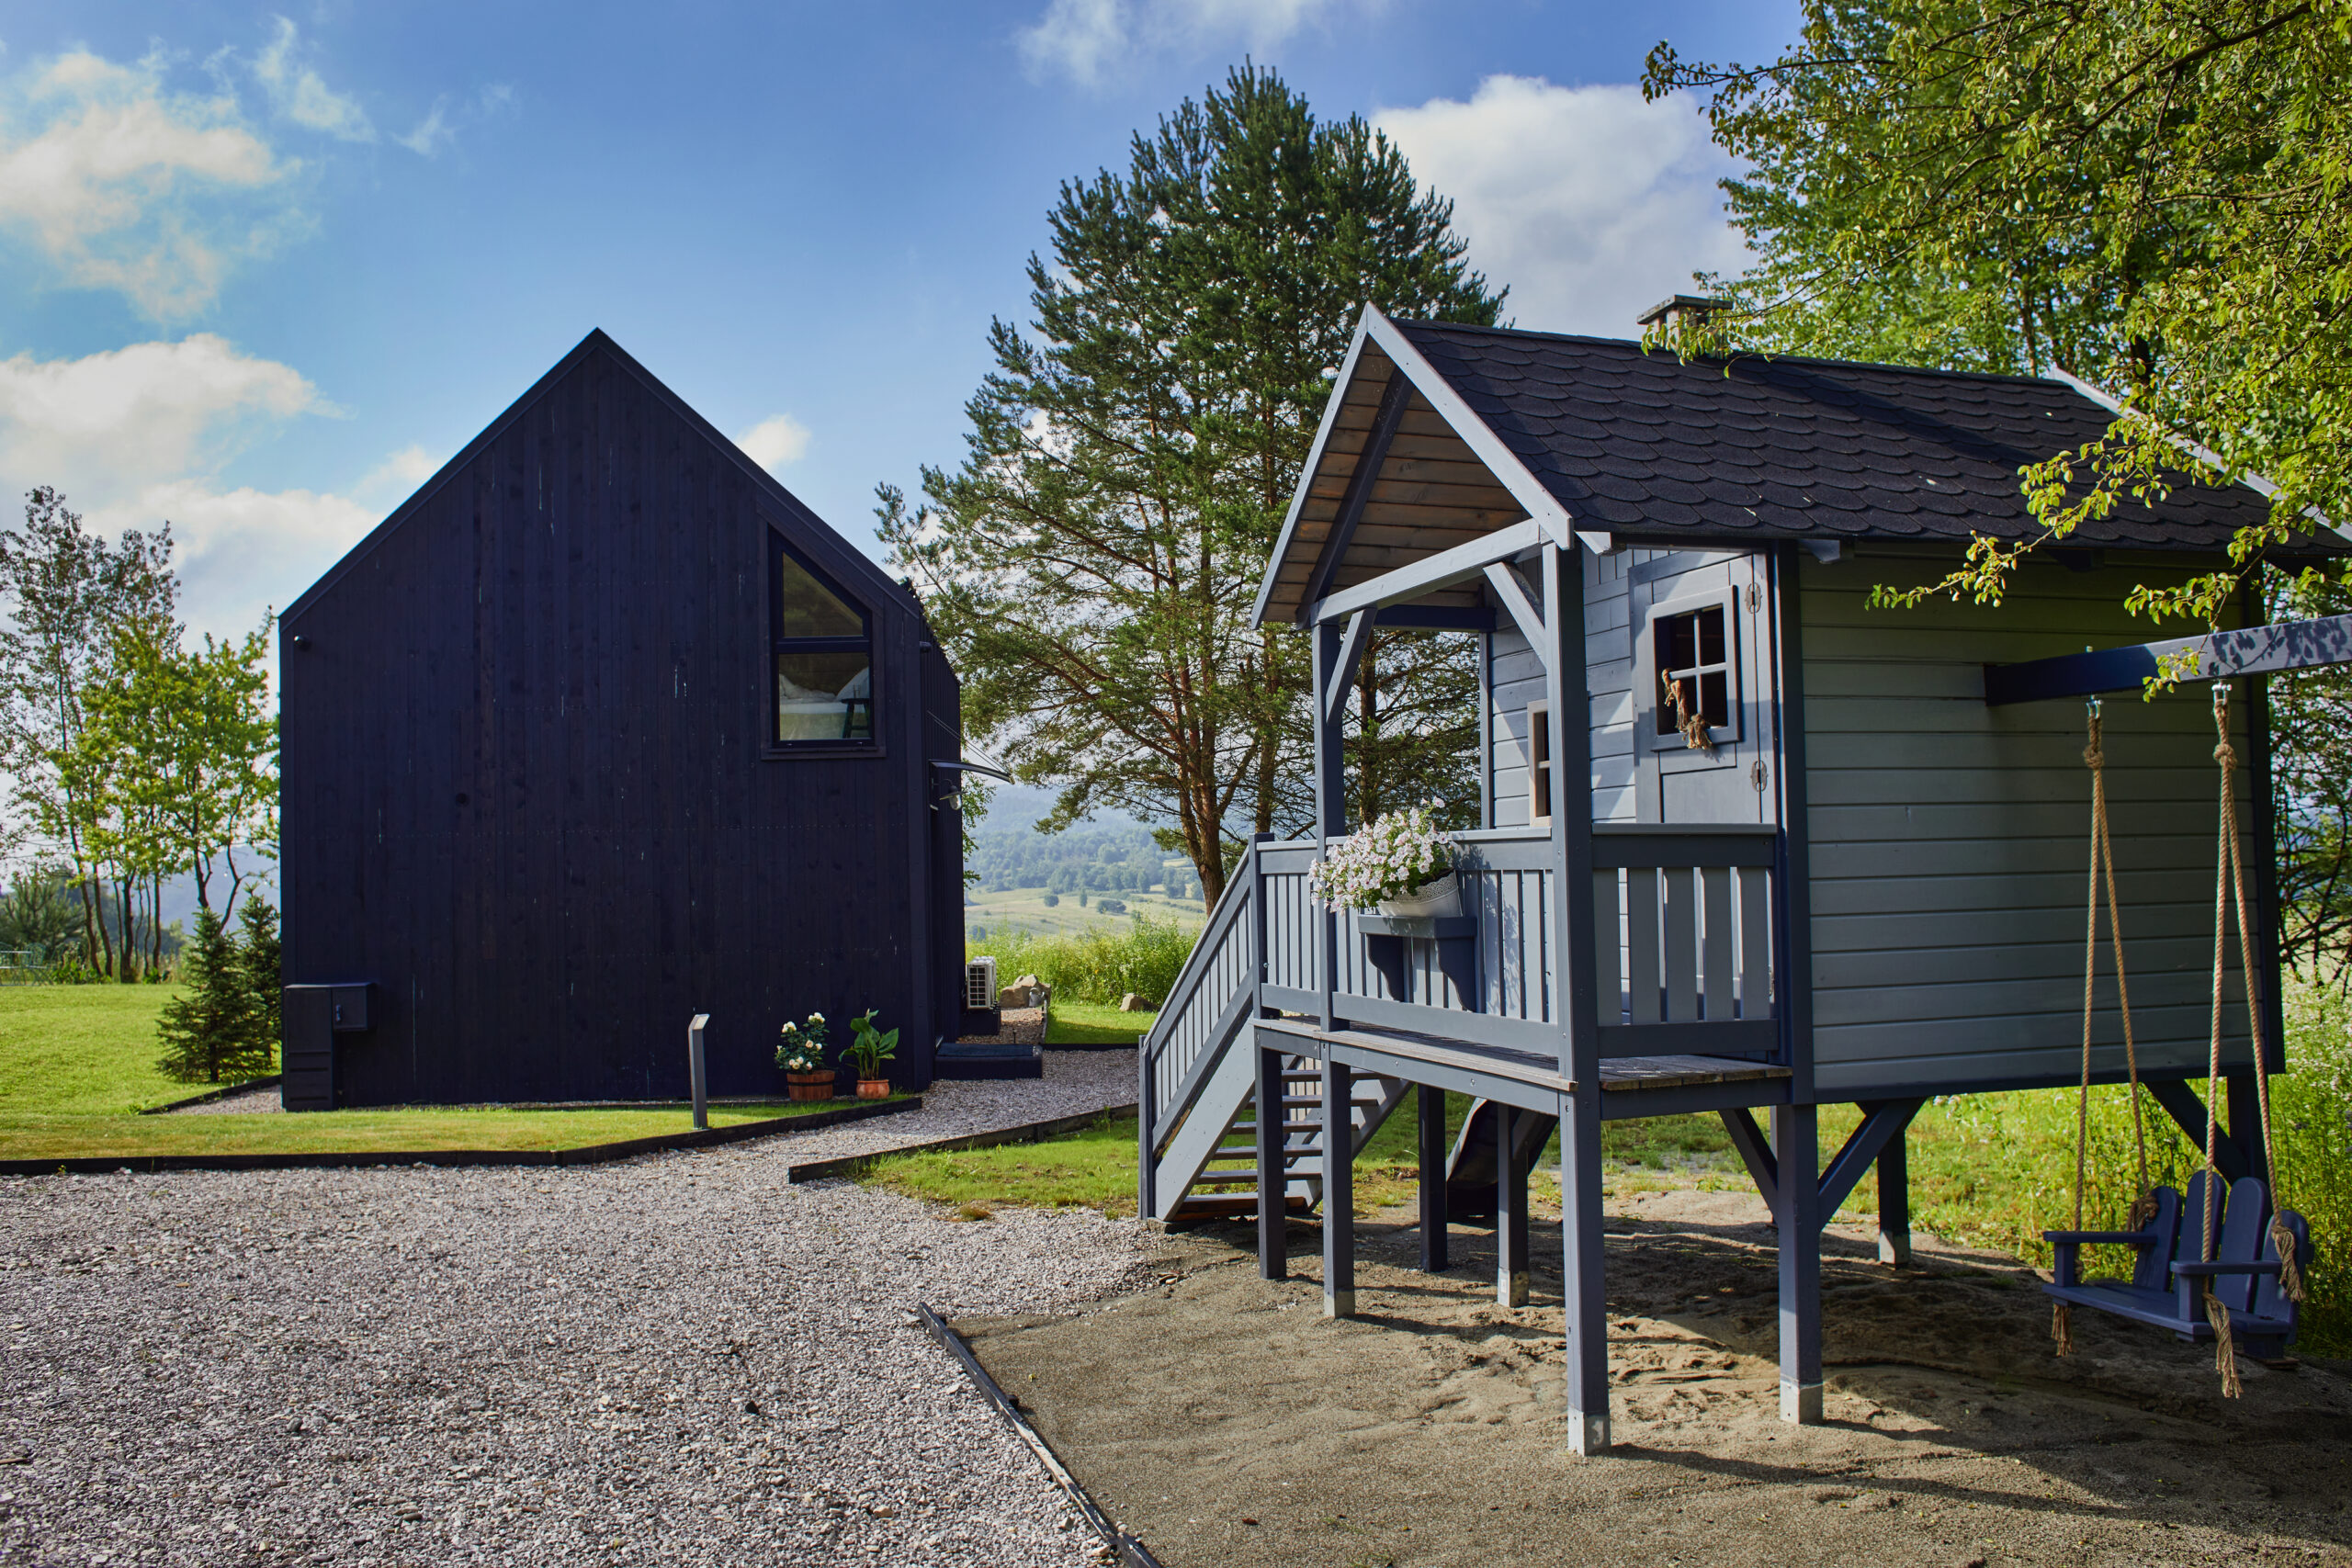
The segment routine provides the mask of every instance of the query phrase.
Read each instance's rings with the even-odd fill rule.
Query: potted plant
[[[886,1099],[891,1091],[891,1084],[884,1074],[882,1064],[894,1058],[899,1030],[879,1031],[872,1021],[879,1009],[873,1009],[851,1021],[854,1038],[844,1053],[858,1070],[857,1095],[860,1099]]]
[[[796,1102],[821,1101],[834,1098],[835,1072],[825,1065],[824,1049],[830,1031],[821,1012],[812,1012],[803,1023],[786,1022],[781,1029],[782,1040],[775,1055],[776,1066],[786,1075],[789,1099]]]
[[[1457,847],[1452,836],[1435,829],[1424,806],[1384,815],[1350,836],[1330,842],[1324,856],[1310,867],[1310,886],[1316,897],[1332,908],[1397,917],[1453,916],[1460,909],[1460,886],[1456,870]]]

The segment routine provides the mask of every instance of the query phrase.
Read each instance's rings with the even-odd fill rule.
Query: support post
[[[1521,1116],[1525,1114],[1510,1106],[1493,1101],[1496,1112],[1498,1201],[1496,1236],[1498,1304],[1510,1309],[1526,1305],[1529,1298],[1529,1248],[1528,1172],[1516,1148]]]
[[[1440,1273],[1449,1268],[1450,1221],[1446,1179],[1447,1141],[1445,1132],[1445,1092],[1435,1085],[1417,1084],[1419,1179],[1422,1270]]]
[[[1286,1143],[1283,1068],[1286,1053],[1257,1047],[1256,1051],[1255,1134],[1259,1261],[1261,1279],[1277,1280],[1287,1278],[1287,1174],[1283,1167]]]
[[[2227,1135],[2243,1153],[2246,1173],[2268,1187],[2271,1179],[2267,1168],[2267,1150],[2264,1145],[2257,1089],[2251,1071],[2234,1071],[2224,1074]]]
[[[704,1032],[709,1015],[697,1013],[690,1021],[688,1041],[693,1125],[695,1130],[707,1130],[708,1126]]]
[[[1777,1173],[1775,1211],[1779,1260],[1779,1342],[1781,1420],[1794,1424],[1819,1424],[1823,1414],[1820,1322],[1820,1213],[1817,1106],[1806,1104],[1774,1107],[1772,1120]]]
[[[1597,935],[1592,889],[1590,698],[1585,660],[1583,551],[1545,545],[1540,556],[1546,697],[1554,726],[1551,790],[1553,848],[1552,921],[1561,937],[1552,951],[1552,1007],[1559,1032],[1559,1071],[1573,1086],[1558,1102],[1562,1151],[1563,1281],[1566,1335],[1567,1437],[1572,1451],[1589,1456],[1610,1447],[1610,1399],[1602,1240]]]
[[[1348,1066],[1327,1053],[1321,1064],[1322,1113],[1323,1308],[1326,1318],[1352,1317],[1355,1313],[1352,1181],[1351,1074]]]
[[[1881,1151],[1876,1161],[1879,1218],[1879,1254],[1881,1262],[1897,1269],[1909,1268],[1912,1260],[1907,1172],[1907,1129],[1895,1134]]]
[[[1341,631],[1338,626],[1325,621],[1314,626],[1314,680],[1317,696],[1313,716],[1314,763],[1318,844],[1346,832],[1343,763],[1343,731],[1321,701],[1340,660]],[[1327,1032],[1339,1027],[1335,998],[1340,918],[1336,910],[1327,908],[1319,915],[1319,986],[1322,1000],[1322,1025]]]

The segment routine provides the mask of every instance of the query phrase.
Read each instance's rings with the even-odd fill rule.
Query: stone
[[[1136,993],[1126,993],[1122,997],[1117,1009],[1122,1012],[1140,1012],[1151,1010]]]

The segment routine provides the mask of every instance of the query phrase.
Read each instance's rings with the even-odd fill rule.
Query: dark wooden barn
[[[281,636],[284,965],[288,985],[351,987],[289,998],[287,1098],[290,1106],[668,1098],[688,1089],[687,1023],[704,1012],[711,1094],[781,1093],[773,1056],[780,1023],[820,1010],[845,1043],[851,1016],[872,1006],[901,1036],[892,1077],[904,1088],[930,1082],[936,1043],[957,1027],[962,882],[957,682],[913,598],[602,333],[594,332],[284,613]]]

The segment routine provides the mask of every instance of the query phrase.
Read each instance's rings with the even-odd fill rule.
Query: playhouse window
[[[771,534],[771,569],[775,743],[786,745],[866,744],[875,739],[873,680],[870,622],[866,613]]]
[[[1528,706],[1529,738],[1529,803],[1531,822],[1549,821],[1551,816],[1551,742],[1548,706],[1546,703],[1533,703]]]
[[[1731,724],[1732,691],[1724,608],[1718,604],[1657,617],[1652,623],[1658,695],[1656,715],[1656,733],[1663,737],[1680,733],[1685,715],[1698,715],[1709,730],[1723,729]]]

